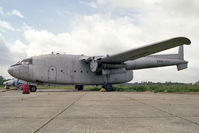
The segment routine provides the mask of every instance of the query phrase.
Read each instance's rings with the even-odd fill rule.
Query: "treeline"
[[[171,81],[162,83],[160,82],[153,82],[149,81],[147,82],[142,82],[128,83],[120,84],[123,85],[128,85],[126,86],[130,85],[128,86],[136,85],[134,86],[141,85],[192,85],[192,83],[187,83],[173,82],[169,82]]]
[[[175,92],[182,92],[180,93],[189,92],[199,92],[199,86],[197,85],[189,85],[185,84],[187,85],[130,85],[132,86],[128,85],[118,85],[114,86],[114,91],[123,91],[132,92],[136,91],[134,92],[139,92],[150,91],[155,93],[160,92],[166,92],[170,93]]]
[[[159,85],[155,84],[151,85],[145,85],[147,84],[143,85],[139,84],[137,85],[133,84],[135,85],[130,84],[126,85],[128,84],[123,85],[125,84],[115,85],[113,87],[113,91],[130,92],[143,92],[148,91],[156,93],[160,92],[173,93],[178,93],[195,92],[199,92],[199,85],[194,85],[184,84],[178,85],[180,84],[174,85],[163,85],[162,83]],[[88,89],[86,90],[95,91],[99,91],[100,89],[100,87],[84,87]]]
[[[3,85],[3,83],[5,80],[3,76],[0,76],[0,85]]]

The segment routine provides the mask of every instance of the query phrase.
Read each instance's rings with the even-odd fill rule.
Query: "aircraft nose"
[[[13,75],[13,68],[9,67],[8,69],[8,73],[11,75]]]

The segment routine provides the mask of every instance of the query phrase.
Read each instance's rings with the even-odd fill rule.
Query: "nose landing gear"
[[[36,92],[37,88],[36,86],[30,85],[29,86],[31,92]]]

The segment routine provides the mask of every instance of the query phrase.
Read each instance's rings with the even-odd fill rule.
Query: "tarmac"
[[[75,91],[47,90],[40,91],[28,94],[24,94],[20,91],[14,90],[8,91],[0,91],[0,133],[199,133],[199,94],[173,94],[169,93],[133,92],[93,92],[85,91],[79,92]]]

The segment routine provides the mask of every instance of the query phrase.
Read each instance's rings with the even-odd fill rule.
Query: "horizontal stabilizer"
[[[185,64],[181,64],[177,65],[178,72],[179,71],[185,69],[188,67],[188,63],[183,63]]]

